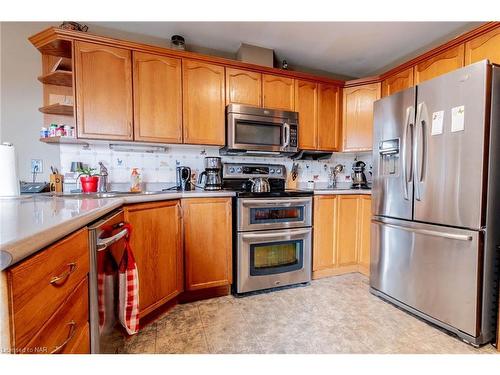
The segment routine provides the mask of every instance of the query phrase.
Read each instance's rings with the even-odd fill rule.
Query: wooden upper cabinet
[[[358,233],[358,195],[338,195],[338,202],[337,229],[337,261],[339,266],[345,266],[356,265],[358,260],[358,242],[359,238]]]
[[[318,87],[317,83],[308,81],[295,80],[295,111],[299,113],[299,148],[301,149],[316,150],[318,145],[318,136],[317,132],[318,124]]]
[[[360,271],[365,274],[369,275],[370,261],[370,241],[371,219],[371,196],[367,195],[360,195],[358,200],[359,208],[359,212],[358,219],[359,227],[358,232],[359,240],[358,260],[360,267]]]
[[[74,48],[76,84],[77,131],[80,138],[119,140],[133,140],[132,80],[131,51],[124,49],[91,43],[76,41]]]
[[[134,140],[173,143],[182,143],[182,80],[181,59],[171,58],[157,55],[138,52],[133,51],[133,82],[134,104]]]
[[[457,69],[464,66],[464,43],[457,46],[446,50],[422,62],[418,63],[415,67],[414,80],[416,85],[422,82]]]
[[[380,98],[380,91],[381,87],[380,83],[370,84],[346,88],[343,91],[343,124],[342,128],[343,138],[343,151],[367,151],[372,149],[373,112],[373,103]]]
[[[262,75],[261,73],[238,69],[230,68],[226,68],[226,104],[232,104],[230,103],[247,105],[259,107],[262,105]]]
[[[314,196],[314,204],[313,259],[313,271],[319,271],[331,268],[336,265],[336,239],[337,233],[336,229],[337,205],[337,196],[333,195]]]
[[[294,111],[294,81],[292,78],[277,76],[278,75],[263,74],[262,77],[263,105],[264,108],[269,108],[290,111]]]
[[[318,125],[317,138],[318,136],[317,148],[322,151],[337,151],[339,148],[340,118],[341,112],[341,88],[337,86],[320,83],[318,86]],[[301,125],[299,117],[299,124]]]
[[[388,77],[382,81],[382,97],[388,96],[408,88],[412,87],[414,84],[414,67],[409,68],[404,70],[396,73]]]
[[[185,275],[186,290],[190,291],[214,287],[227,286],[232,283],[232,209],[231,198],[196,198],[182,200],[184,227]]]
[[[193,144],[216,145],[224,146],[225,142],[225,70],[223,66],[187,59],[183,59],[183,117],[184,121],[183,132],[184,143]]]
[[[138,204],[124,207],[125,221],[131,224],[133,228],[131,243],[138,269],[139,281],[139,312],[141,317],[151,312],[161,305],[180,294],[183,290],[182,225],[180,211],[180,203],[178,200]]]
[[[500,64],[500,26],[471,40],[465,43],[465,63],[466,65],[474,63],[484,59],[489,59],[491,63]]]

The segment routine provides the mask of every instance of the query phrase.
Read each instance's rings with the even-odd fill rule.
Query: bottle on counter
[[[142,185],[141,176],[138,170],[138,168],[132,168],[132,171],[130,181],[130,191],[133,192],[141,192],[142,190]]]

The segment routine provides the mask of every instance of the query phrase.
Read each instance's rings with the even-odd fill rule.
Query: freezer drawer
[[[374,218],[372,222],[371,251],[371,270],[370,283],[371,287],[406,305],[443,323],[474,337],[479,335],[480,312],[478,300],[480,274],[479,261],[481,257],[482,234],[479,232],[390,219]]]

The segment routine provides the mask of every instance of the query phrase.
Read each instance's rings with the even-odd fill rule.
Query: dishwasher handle
[[[97,251],[102,251],[106,249],[113,244],[117,242],[129,234],[129,228],[125,228],[121,230],[121,231],[114,235],[109,237],[103,238],[98,239],[96,245]],[[125,225],[122,222],[120,226]]]

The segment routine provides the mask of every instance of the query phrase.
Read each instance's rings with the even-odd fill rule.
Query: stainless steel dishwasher
[[[118,253],[119,248],[123,249],[124,245],[119,243],[127,234],[127,229],[118,230],[124,225],[124,214],[122,209],[112,212],[96,222],[89,226],[90,263],[89,284],[89,305],[90,327],[90,337],[91,353],[105,353],[116,352],[115,347],[122,334],[117,331],[113,332],[104,332],[100,330],[99,325],[98,271],[98,253],[101,251],[113,251],[115,248]],[[120,230],[115,234],[105,238],[104,228],[111,227],[115,231]]]

